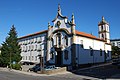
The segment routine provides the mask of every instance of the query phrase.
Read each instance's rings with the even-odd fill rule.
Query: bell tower
[[[109,24],[102,15],[102,21],[98,23],[99,32],[98,32],[99,34],[99,38],[104,40],[108,43],[110,43],[110,35],[109,28]]]

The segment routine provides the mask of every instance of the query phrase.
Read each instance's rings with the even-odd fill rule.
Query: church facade
[[[76,27],[75,22],[74,15],[72,15],[71,22],[70,20],[69,22],[67,17],[62,15],[60,5],[59,4],[56,18],[51,22],[53,22],[53,26],[50,25],[50,23],[48,23],[48,30],[41,31],[36,33],[27,35],[19,38],[19,44],[21,48],[21,54],[22,58],[21,62],[28,62],[39,63],[41,62],[39,58],[39,56],[43,57],[43,62],[45,63],[54,64],[59,66],[64,65],[72,65],[72,66],[84,64],[94,63],[98,63],[105,62],[111,59],[111,49],[110,38],[109,27],[109,23],[106,21],[105,20],[103,16],[102,19],[98,24],[99,32],[98,30],[99,36],[99,38],[96,37],[91,34],[90,34],[83,32],[78,31],[74,28]]]

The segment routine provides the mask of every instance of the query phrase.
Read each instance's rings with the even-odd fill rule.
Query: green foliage
[[[16,63],[18,64],[14,64],[10,65],[12,66],[12,69],[21,70],[22,69],[20,64]]]
[[[0,64],[2,64],[9,65],[11,62],[16,61],[14,62],[19,62],[21,59],[20,52],[21,54],[20,46],[18,45],[18,41],[16,29],[15,28],[13,24],[12,27],[9,32],[7,37],[6,38],[5,42],[2,43],[1,51],[0,60]]]
[[[119,47],[115,46],[112,46],[112,56],[115,57],[119,57],[120,53],[120,51]]]

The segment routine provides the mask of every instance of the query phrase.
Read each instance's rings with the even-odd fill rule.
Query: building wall
[[[18,41],[21,48],[21,52],[22,60],[20,61],[24,62],[28,62],[39,63],[40,61],[39,57],[38,56],[38,55],[42,55],[42,56],[47,54],[45,54],[46,50],[46,33],[42,34],[41,34],[33,36],[27,37],[22,39],[18,39],[20,40]]]
[[[105,53],[104,55],[105,51],[109,51],[109,55],[111,50],[111,45],[109,45],[105,44],[105,42],[92,39],[84,37],[78,36],[76,36],[76,48],[77,46],[76,50],[77,52],[76,59],[76,63],[81,64],[93,63],[104,62],[105,60]],[[107,60],[111,59],[111,55],[108,56],[106,60]],[[91,48],[93,50],[92,55],[91,57]]]
[[[111,40],[111,42],[112,46],[118,46],[120,49],[120,39],[115,39]]]

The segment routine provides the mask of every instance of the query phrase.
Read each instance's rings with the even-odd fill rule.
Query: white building
[[[93,35],[78,31],[74,28],[76,27],[75,22],[74,15],[72,15],[72,19],[69,22],[67,17],[62,15],[61,13],[60,4],[58,7],[58,10],[56,18],[52,21],[54,25],[52,27],[48,22],[48,30],[43,31],[25,36],[19,38],[19,43],[21,47],[21,50],[22,62],[28,62],[39,63],[40,61],[38,55],[41,55],[44,59],[44,63],[54,64],[59,66],[68,65],[72,65],[72,66],[84,64],[93,63],[97,63],[104,62],[111,59],[111,49],[109,29],[109,24],[105,21],[104,17],[102,17],[102,21],[98,24],[99,29],[98,34],[99,32],[99,38],[98,38],[94,36]]]
[[[112,39],[111,41],[110,39],[112,46],[116,46],[120,48],[120,39]]]

